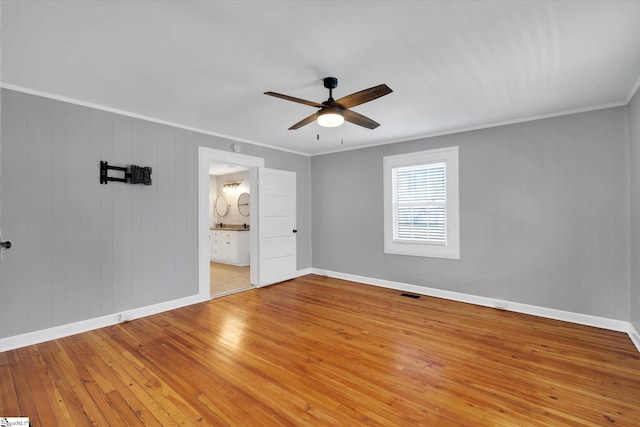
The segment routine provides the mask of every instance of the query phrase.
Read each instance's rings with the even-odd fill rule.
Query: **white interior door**
[[[259,271],[258,286],[264,286],[297,277],[296,248],[296,172],[259,168],[259,223],[258,227],[259,243]]]

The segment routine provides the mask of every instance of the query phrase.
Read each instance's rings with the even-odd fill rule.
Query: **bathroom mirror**
[[[249,193],[241,193],[238,198],[238,209],[239,213],[243,216],[249,216],[250,212],[249,203],[250,197]]]
[[[215,202],[215,210],[217,215],[220,216],[224,216],[227,214],[228,208],[228,204],[227,200],[224,195],[218,195]]]

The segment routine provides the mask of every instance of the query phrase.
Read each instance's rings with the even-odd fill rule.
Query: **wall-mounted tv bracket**
[[[10,249],[12,246],[12,242],[10,241],[4,241],[2,238],[2,234],[0,230],[0,262],[2,261],[3,255],[3,251],[6,250]]]
[[[110,181],[121,182],[125,183],[151,185],[152,181],[151,179],[152,167],[142,167],[135,165],[130,165],[130,173],[126,167],[111,166],[105,161],[100,161],[100,184],[106,184]],[[108,170],[114,170],[124,172],[123,177],[114,177],[108,176]]]

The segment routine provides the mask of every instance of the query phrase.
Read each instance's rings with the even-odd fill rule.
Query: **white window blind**
[[[383,157],[384,241],[384,252],[390,254],[455,259],[460,259],[460,245],[458,147],[448,147],[388,156]]]
[[[392,168],[393,238],[395,240],[445,245],[446,239],[446,162]]]

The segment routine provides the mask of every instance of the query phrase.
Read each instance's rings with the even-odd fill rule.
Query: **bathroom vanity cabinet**
[[[249,230],[231,230],[213,229],[209,231],[210,243],[210,257],[211,261],[243,266],[249,265]]]

